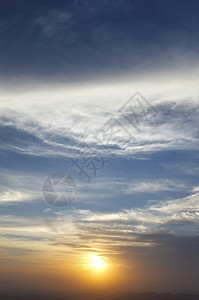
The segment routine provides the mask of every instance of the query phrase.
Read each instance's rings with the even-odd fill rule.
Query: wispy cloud
[[[114,116],[117,110],[126,101],[130,89],[118,95],[109,90],[106,96],[102,94],[94,96],[84,89],[77,91],[77,95],[72,91],[54,89],[50,95],[47,91],[30,92],[18,95],[4,95],[1,104],[1,125],[4,126],[4,131],[10,129],[16,130],[24,138],[20,141],[20,145],[12,140],[8,141],[4,141],[7,147],[15,151],[21,151],[33,155],[42,155],[46,152],[47,155],[62,155],[73,156],[79,152],[85,142],[95,148],[101,153],[108,155],[102,146],[104,141],[96,137],[97,132],[112,115]],[[116,123],[114,131],[120,130],[120,134],[116,134],[113,141],[106,142],[106,146],[114,148],[114,154],[122,156],[127,156],[142,153],[155,152],[164,150],[179,149],[197,149],[198,145],[198,105],[195,100],[190,98],[189,102],[185,104],[184,97],[179,94],[174,100],[170,98],[165,99],[160,96],[160,98],[149,96],[151,103],[157,111],[156,115],[147,120],[144,115],[139,117],[139,132],[130,122],[126,121],[122,128]],[[127,131],[131,133],[130,137],[125,135],[124,126]],[[46,98],[48,102],[48,106],[42,104]],[[95,105],[93,105],[93,96],[95,99]],[[104,112],[104,105],[106,105],[106,112]],[[7,96],[11,98],[7,102]],[[132,118],[135,120],[134,116],[128,115]],[[109,100],[109,104],[107,106],[107,100]],[[94,90],[96,94],[98,90]]]
[[[29,200],[32,200],[32,195],[29,194],[31,193],[24,193],[20,191],[16,191],[10,190],[11,191],[6,191],[0,194],[0,204],[5,203],[10,204],[8,203],[19,202],[25,202]]]
[[[166,191],[180,191],[185,189],[186,187],[186,185],[178,182],[172,181],[168,179],[160,179],[162,180],[144,181],[138,181],[131,183],[125,185],[127,186],[123,188],[124,193],[128,194],[139,193],[156,193]]]

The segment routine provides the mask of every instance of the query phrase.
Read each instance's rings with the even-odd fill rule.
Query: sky
[[[65,290],[98,289],[114,291],[160,291],[198,293],[199,205],[199,123],[198,70],[199,46],[198,1],[168,0],[103,0],[99,1],[67,0],[0,0],[0,290]]]

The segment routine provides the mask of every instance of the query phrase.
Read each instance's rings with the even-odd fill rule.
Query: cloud
[[[33,174],[32,172],[22,172],[21,170],[20,174],[17,170],[13,170],[1,169],[1,173],[0,178],[1,182],[0,185],[1,189],[0,198],[0,205],[4,206],[7,205],[13,205],[19,203],[23,204],[28,203],[30,204],[36,202],[41,201],[41,183],[43,179],[43,176],[37,173]]]
[[[140,108],[137,101],[135,104],[135,99],[132,100],[128,109],[128,119],[123,115],[117,111],[125,101],[126,96],[129,92],[129,88],[116,96],[114,90],[106,89],[102,90],[91,87],[91,90],[81,89],[77,93],[73,90],[59,89],[55,88],[50,93],[45,90],[18,94],[4,94],[2,98],[0,116],[2,129],[5,134],[2,136],[3,142],[0,147],[7,147],[12,150],[34,155],[48,155],[69,156],[73,157],[81,154],[83,144],[85,143],[96,150],[102,155],[110,155],[111,150],[115,155],[122,156],[129,156],[155,152],[159,151],[181,149],[197,149],[198,145],[198,105],[194,98],[190,98],[189,102],[184,100],[184,96],[180,94],[173,99],[164,100],[161,95],[158,100],[156,95],[150,95],[150,104],[158,112],[154,115],[151,115],[151,108],[143,101],[141,105],[145,105],[144,110]],[[97,135],[100,129],[104,130],[104,124],[111,119],[111,114],[117,121],[113,127],[111,139],[105,136],[106,140],[101,136]],[[12,135],[12,139],[9,141],[5,138],[8,133]],[[92,88],[96,96],[90,95]],[[132,127],[132,121],[138,125]],[[110,136],[110,125],[107,132]],[[106,112],[104,112],[104,105],[106,105]],[[106,103],[109,98],[108,106]],[[46,101],[49,103],[46,107]]]
[[[133,233],[140,232],[150,232],[162,228],[162,229],[167,228],[168,224],[184,224],[187,222],[198,224],[199,222],[199,194],[197,193],[184,198],[162,202],[160,201],[158,205],[153,205],[126,210],[122,210],[117,212],[109,213],[90,213],[80,221],[86,224],[91,225],[97,226],[103,223],[103,227],[108,229],[115,228],[116,223],[120,232],[120,225],[124,229],[129,230]],[[171,230],[178,232],[179,228],[174,226]],[[186,229],[185,226],[180,229],[181,233],[185,232]],[[195,235],[195,228],[194,233]]]
[[[196,220],[198,219],[199,203],[199,193],[197,192],[192,195],[184,198],[183,199],[179,199],[174,201],[172,200],[165,203],[161,203],[157,206],[153,206],[151,209],[161,212],[169,214],[176,213],[184,212],[186,217],[186,212],[188,215],[189,211],[191,216],[192,212],[196,216]]]
[[[12,191],[6,191],[0,194],[0,204],[5,203],[10,204],[8,203],[19,202],[25,202],[29,200],[32,200],[32,195],[30,195],[30,193],[25,194],[20,191],[16,191],[10,190]]]
[[[144,181],[139,181],[132,183],[130,183],[123,188],[123,190],[125,194],[142,193],[156,193],[166,191],[178,191],[183,190],[187,187],[185,185],[181,183],[177,183],[173,181],[166,179],[161,179],[163,180]]]

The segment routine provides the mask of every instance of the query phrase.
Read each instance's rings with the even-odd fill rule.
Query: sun
[[[103,257],[97,255],[93,255],[92,257],[91,255],[91,266],[93,269],[97,269],[101,270],[105,269],[107,264],[105,263],[107,262],[105,262]]]

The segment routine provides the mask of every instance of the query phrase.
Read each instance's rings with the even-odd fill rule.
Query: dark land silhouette
[[[0,293],[0,300],[36,300],[34,299],[41,300],[199,300],[199,295],[186,294],[156,293],[151,292],[141,293],[128,293],[122,292],[116,293],[97,291],[79,291],[77,292],[66,292],[58,294],[48,292],[48,293],[42,292],[44,293],[32,293],[34,292],[23,294],[23,295],[11,293]]]

